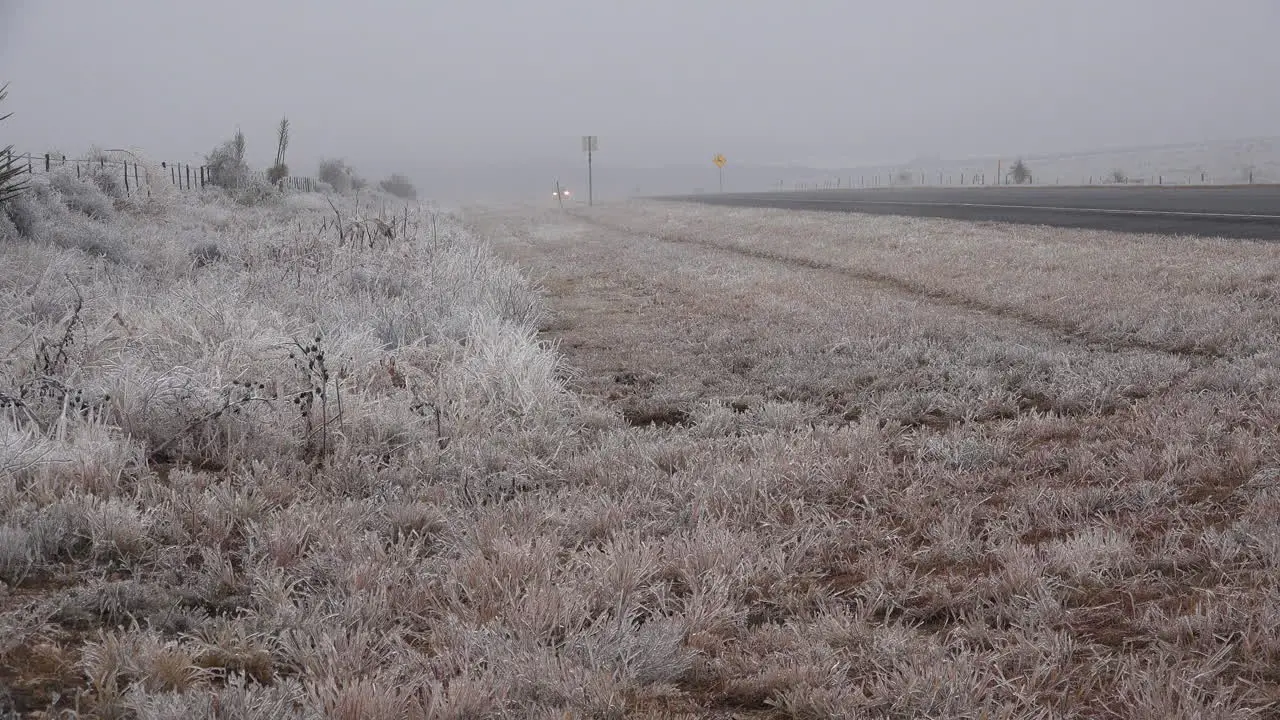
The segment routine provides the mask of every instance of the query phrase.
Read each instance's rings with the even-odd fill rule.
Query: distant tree
[[[911,171],[903,170],[897,174],[897,183],[901,185],[911,185],[914,179],[914,175]]]
[[[1128,183],[1128,177],[1125,171],[1117,168],[1112,171],[1110,175],[1110,178],[1113,183],[1120,184]]]
[[[1015,183],[1020,184],[1028,182],[1031,178],[1031,173],[1028,167],[1022,158],[1018,158],[1010,169],[1010,174]]]
[[[330,158],[319,161],[318,179],[334,188],[337,193],[344,193],[354,189],[355,176],[353,171],[344,160],[336,158]]]
[[[412,200],[417,200],[417,192],[415,187],[408,177],[398,174],[392,174],[389,178],[382,180],[379,184],[380,188],[390,194],[403,199]]]
[[[210,182],[214,185],[228,189],[235,189],[245,185],[249,178],[249,169],[245,160],[246,142],[243,132],[237,129],[235,136],[216,148],[206,156],[205,163],[208,169]]]
[[[289,140],[289,122],[287,117],[283,117],[278,127],[277,134],[278,145],[275,163],[267,171],[268,181],[274,185],[278,184],[289,175],[289,169],[285,162],[285,155]]]
[[[26,167],[17,162],[13,155],[13,146],[9,145],[0,150],[0,205],[25,191],[27,184],[27,180],[20,177],[26,172]],[[0,103],[6,98],[8,85],[0,85]],[[7,119],[12,113],[0,115],[0,121]]]

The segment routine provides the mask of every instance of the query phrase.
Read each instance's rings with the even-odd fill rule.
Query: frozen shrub
[[[110,227],[83,220],[76,222],[62,222],[50,230],[48,240],[60,247],[80,250],[94,257],[100,257],[116,264],[128,264],[134,260],[133,254],[128,244],[119,236],[113,233]]]
[[[218,147],[206,156],[206,164],[209,174],[209,180],[213,185],[228,189],[239,188],[249,180],[249,169],[245,159],[245,136],[238,130],[235,136]]]
[[[287,165],[272,165],[267,171],[267,179],[270,184],[277,185],[289,176],[289,169]]]
[[[248,206],[263,204],[277,200],[279,195],[275,187],[269,183],[259,178],[255,178],[246,182],[232,194],[237,203]]]
[[[126,559],[135,557],[143,553],[148,545],[147,533],[142,514],[137,507],[128,502],[114,498],[96,504],[87,514],[88,534],[93,553],[99,558]]]
[[[380,182],[381,189],[390,194],[403,199],[414,200],[417,198],[417,190],[409,178],[401,174],[393,174],[388,178]]]
[[[7,212],[0,208],[0,242],[5,242],[15,240],[20,236],[18,229],[10,218]]]
[[[123,167],[109,164],[95,168],[89,173],[89,179],[102,193],[113,199],[124,199],[129,196],[125,189],[121,175],[124,171]]]
[[[78,495],[55,501],[40,510],[27,528],[30,534],[28,545],[37,561],[47,562],[70,558],[88,549],[88,525],[87,512],[90,502],[85,496]]]
[[[108,220],[114,215],[114,206],[111,199],[98,183],[85,181],[63,170],[53,173],[50,177],[50,185],[59,192],[68,208],[97,220]]]
[[[345,193],[357,188],[356,182],[357,178],[353,170],[343,159],[322,159],[319,166],[318,178],[322,183],[326,183],[340,193]]]
[[[42,214],[36,201],[31,194],[24,194],[8,199],[0,209],[14,228],[18,236],[29,239],[34,239],[38,237],[44,224]]]
[[[127,199],[128,195],[122,178],[125,168],[117,158],[107,151],[96,148],[92,148],[86,155],[88,162],[82,179],[97,187],[102,193],[115,200],[122,200]]]
[[[70,217],[70,212],[60,193],[46,182],[41,182],[31,185],[30,194],[36,201],[38,209],[47,220],[59,220]]]
[[[196,267],[202,267],[217,262],[222,259],[222,253],[220,248],[216,242],[209,241],[198,244],[191,252]]]

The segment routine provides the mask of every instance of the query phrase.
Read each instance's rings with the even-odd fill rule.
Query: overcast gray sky
[[[294,125],[294,158],[337,155],[381,168],[406,156],[416,164],[519,164],[578,157],[580,134],[597,134],[609,162],[651,164],[702,162],[715,151],[741,162],[873,162],[903,160],[925,152],[957,157],[1280,134],[1279,2],[1275,0],[666,0],[309,0],[0,0],[0,80],[12,83],[3,139],[31,149],[137,146],[157,156],[193,159],[242,126],[257,164],[273,159],[272,126],[286,112]]]

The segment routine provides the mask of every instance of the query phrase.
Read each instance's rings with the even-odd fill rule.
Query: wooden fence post
[[[46,153],[44,157],[45,163],[45,171],[46,173],[50,172],[51,165],[51,161],[50,154]]]
[[[126,160],[124,163],[124,183],[127,196],[130,192],[129,173],[129,168],[128,163]]]

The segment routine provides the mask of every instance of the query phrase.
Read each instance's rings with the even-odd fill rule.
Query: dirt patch
[[[683,426],[689,424],[689,413],[685,410],[675,407],[657,406],[659,407],[634,407],[624,408],[621,412],[627,424],[633,427],[660,427]]]
[[[79,657],[71,648],[67,641],[59,642],[46,638],[38,638],[22,644],[5,655],[0,661],[0,717],[10,713],[21,716],[48,709],[58,695],[77,685],[82,675],[77,665]],[[61,707],[71,707],[70,697]]]

